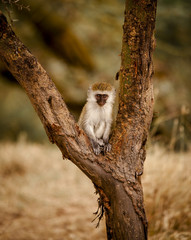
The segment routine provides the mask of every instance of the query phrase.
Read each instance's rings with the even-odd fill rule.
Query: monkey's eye
[[[106,99],[108,98],[108,95],[107,94],[103,94],[103,98]]]
[[[100,98],[101,96],[101,94],[96,94],[96,98]]]

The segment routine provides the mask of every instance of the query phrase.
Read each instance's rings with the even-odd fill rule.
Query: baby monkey
[[[95,154],[98,155],[102,152],[104,153],[111,150],[111,144],[109,144],[109,136],[111,131],[111,127],[113,119],[113,107],[115,96],[115,90],[113,86],[108,83],[104,82],[97,82],[91,86],[88,90],[87,97],[87,102],[83,108],[78,122],[79,126],[84,130],[90,139]]]

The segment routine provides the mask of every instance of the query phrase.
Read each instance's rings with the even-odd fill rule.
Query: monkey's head
[[[101,107],[108,103],[113,104],[115,96],[115,91],[114,87],[110,84],[105,82],[97,82],[90,86],[90,87],[88,91],[88,102],[92,102],[96,103]]]

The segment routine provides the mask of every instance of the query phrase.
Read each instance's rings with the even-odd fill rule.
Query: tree
[[[76,123],[67,108],[60,94],[46,72],[42,67],[37,60],[16,36],[8,24],[4,15],[0,11],[0,55],[2,60],[8,69],[15,77],[26,92],[37,113],[43,124],[50,141],[57,144],[64,157],[68,158],[88,176],[94,184],[100,196],[100,203],[105,212],[107,232],[107,239],[123,240],[147,239],[147,221],[144,208],[143,199],[143,194],[140,177],[143,172],[143,165],[146,155],[145,146],[153,112],[153,89],[151,77],[153,73],[152,54],[154,46],[154,39],[153,35],[154,31],[157,0],[144,1],[140,0],[126,0],[125,19],[123,27],[123,35],[121,59],[122,59],[119,75],[120,86],[119,91],[119,108],[116,122],[116,126],[111,137],[112,151],[103,156],[94,156],[89,139],[83,131]]]

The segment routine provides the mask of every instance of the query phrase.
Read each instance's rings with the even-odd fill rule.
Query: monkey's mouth
[[[105,102],[100,102],[98,103],[100,107],[104,106]]]

